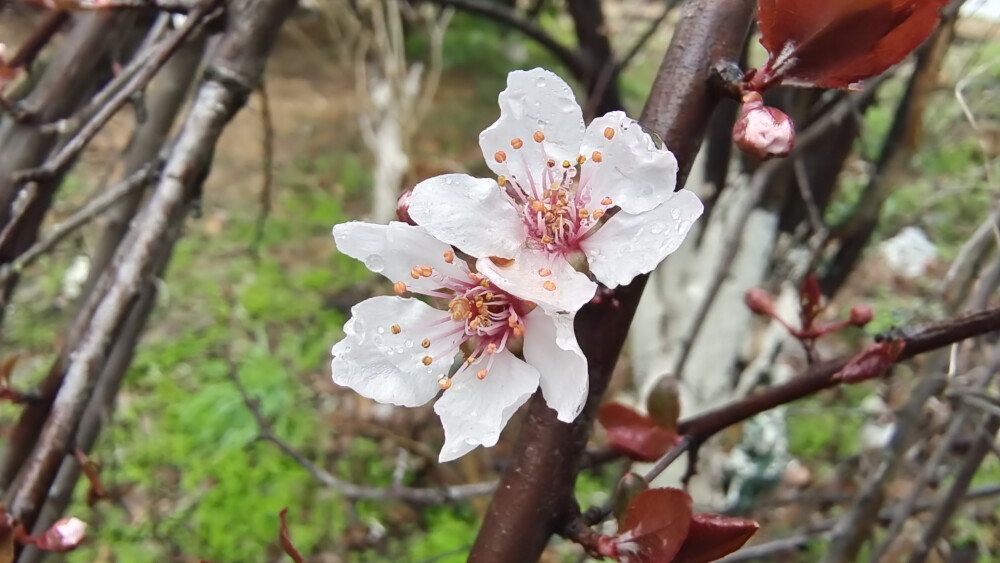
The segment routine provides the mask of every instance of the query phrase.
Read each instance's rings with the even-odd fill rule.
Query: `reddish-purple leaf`
[[[712,514],[694,514],[688,534],[680,550],[670,563],[705,563],[719,559],[739,549],[752,537],[759,527],[755,521],[741,518],[735,518]]]
[[[675,431],[661,428],[655,424],[653,420],[620,403],[612,402],[601,405],[598,415],[598,421],[606,430],[609,446],[626,454],[630,459],[648,462],[655,461],[664,455],[679,441],[679,437]]]
[[[810,331],[816,318],[822,309],[821,305],[822,297],[817,278],[814,272],[810,272],[803,281],[800,293],[800,313],[801,331],[806,332]]]
[[[661,563],[670,562],[679,551],[689,531],[692,519],[692,499],[684,490],[670,488],[644,490],[636,496],[630,505],[622,521],[618,535],[613,539],[617,558],[622,563]]]
[[[900,61],[921,44],[933,31],[938,22],[940,10],[948,0],[779,0],[758,0],[758,20],[761,33],[761,42],[770,55],[768,62],[751,80],[751,89],[760,90],[781,82],[826,88],[854,88],[860,81],[879,74]]]
[[[834,379],[848,383],[855,383],[875,378],[881,376],[897,359],[905,346],[905,340],[884,340],[867,346],[851,359],[839,372],[834,375]]]
[[[280,527],[279,542],[285,553],[296,563],[305,563],[305,559],[292,542],[287,526],[286,516],[288,511],[287,506],[279,512]]]

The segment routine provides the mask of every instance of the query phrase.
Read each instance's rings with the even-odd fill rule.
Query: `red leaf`
[[[634,460],[649,462],[657,460],[664,455],[680,440],[676,432],[658,427],[651,419],[620,403],[612,402],[601,405],[598,415],[598,421],[606,429],[609,445],[613,448],[624,453]]]
[[[717,560],[739,549],[751,538],[760,526],[754,521],[748,519],[727,517],[714,514],[694,514],[688,534],[680,550],[670,563],[705,563]]]
[[[671,561],[681,548],[692,522],[692,499],[684,490],[670,488],[645,490],[638,494],[628,508],[615,541],[618,560],[623,563],[662,563]]]
[[[810,331],[816,318],[822,309],[821,305],[822,297],[817,278],[815,273],[811,273],[804,279],[800,293],[800,311],[801,331],[806,332]]]
[[[292,542],[287,526],[286,515],[288,511],[287,507],[279,511],[280,528],[279,541],[282,548],[289,557],[296,563],[305,563],[305,559]]]
[[[833,378],[846,383],[855,383],[875,378],[883,374],[897,359],[905,346],[905,340],[885,340],[867,346],[851,359]]]
[[[770,55],[769,60],[752,81],[752,89],[759,90],[779,82],[827,88],[849,88],[857,85],[860,81],[879,74],[900,61],[921,44],[933,31],[939,20],[939,11],[949,0],[774,0],[758,0],[758,20],[761,33],[761,42]]]

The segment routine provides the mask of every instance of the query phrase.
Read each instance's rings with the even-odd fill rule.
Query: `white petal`
[[[612,288],[630,283],[635,276],[652,271],[665,257],[673,252],[681,245],[694,222],[702,213],[704,208],[702,203],[692,191],[681,190],[655,209],[641,214],[617,213],[593,234],[579,243],[587,257],[591,272],[600,282]]]
[[[557,412],[559,420],[569,423],[576,419],[585,404],[589,387],[588,364],[577,342],[573,325],[574,315],[570,314],[548,315],[538,308],[524,317],[525,331],[523,352],[526,361],[540,372],[540,385],[548,405]]]
[[[438,274],[467,281],[468,268],[462,260],[453,258],[452,264],[446,261],[445,254],[453,251],[449,245],[435,238],[423,229],[399,222],[382,225],[353,221],[336,225],[332,231],[339,251],[363,262],[370,270],[380,274],[394,282],[403,281],[406,285],[415,289],[433,290],[442,286],[432,278],[412,279],[411,270],[417,266],[429,266]]]
[[[485,276],[495,285],[518,298],[535,302],[548,312],[575,312],[592,299],[598,286],[584,274],[577,271],[561,256],[525,248],[513,261],[502,266],[487,258],[481,258],[476,262],[477,271]]]
[[[480,134],[480,145],[487,164],[496,174],[515,179],[527,190],[531,181],[541,182],[546,163],[550,159],[560,162],[567,160],[574,163],[579,151],[584,130],[583,115],[572,90],[560,77],[547,70],[538,68],[527,71],[513,71],[508,75],[507,88],[499,94],[501,117]],[[540,143],[535,140],[535,131],[541,132],[545,137]],[[523,145],[517,150],[512,143],[513,139],[520,139]],[[505,162],[498,162],[496,157],[500,151],[506,156]]]
[[[492,368],[484,380],[479,380],[472,369],[467,370],[453,379],[453,385],[434,406],[434,410],[441,418],[445,433],[445,441],[439,456],[441,462],[450,461],[462,456],[479,446],[491,447],[497,443],[501,432],[515,411],[538,389],[539,375],[535,369],[505,350],[495,355]]]
[[[644,131],[639,123],[629,118],[623,112],[617,111],[595,119],[587,128],[581,152],[587,159],[581,170],[581,178],[586,181],[585,188],[590,190],[591,202],[596,204],[606,197],[612,198],[613,204],[630,213],[639,213],[650,210],[669,198],[675,187],[678,168],[677,162],[673,154],[665,148],[657,148],[652,138]],[[602,161],[596,162],[593,157],[594,150],[600,152]],[[608,139],[605,132],[610,128],[613,137]]]
[[[352,308],[352,317],[345,326],[346,337],[333,347],[332,376],[336,384],[349,387],[364,396],[379,402],[411,407],[426,404],[439,392],[438,379],[450,370],[462,333],[434,338],[462,324],[451,321],[448,314],[416,299],[391,296],[379,296],[363,301]],[[447,317],[450,321],[430,328],[418,328]],[[423,338],[431,339],[431,346],[426,349],[421,346]],[[433,358],[429,366],[422,363],[425,356]],[[393,335],[393,325],[398,325],[400,332]]]
[[[470,255],[478,257],[493,256],[512,258],[525,240],[526,232],[521,215],[503,189],[493,179],[481,179],[461,174],[448,174],[421,181],[413,190],[409,204],[409,213],[415,222],[440,240],[453,245]]]

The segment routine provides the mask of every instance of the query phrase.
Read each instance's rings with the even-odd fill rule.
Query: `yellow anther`
[[[477,378],[480,380],[484,380],[488,373],[487,369],[482,369],[477,372]]]
[[[502,175],[501,175],[499,176],[498,177],[498,183],[500,187],[504,187],[506,185],[507,181],[506,177]]]
[[[602,154],[598,151],[594,151],[591,156],[591,160],[599,164],[602,160]]]
[[[489,288],[490,287],[490,283],[489,280],[483,279],[480,282],[480,286],[485,288]]]
[[[428,266],[420,266],[419,271],[420,275],[424,277],[430,277],[432,274],[432,268]]]
[[[537,213],[545,211],[545,205],[541,201],[537,200],[533,200],[531,203],[531,208],[533,212]]]
[[[555,166],[555,161],[550,159],[550,160],[547,161],[547,166],[550,167],[550,168]]]
[[[543,235],[542,240],[543,243],[546,244],[551,244],[552,242],[552,238],[548,235]]]
[[[580,209],[578,212],[578,217],[581,219],[586,219],[590,216],[588,210],[584,209]]]
[[[586,161],[586,157],[585,156],[581,154],[582,155],[578,155],[576,159],[577,164],[581,164],[581,165]]]
[[[432,364],[433,360],[433,358],[429,356],[424,356],[422,360],[422,363],[426,366],[428,366]]]
[[[451,379],[445,377],[443,377],[438,380],[439,389],[446,390],[451,387],[452,383]]]
[[[543,283],[543,286],[546,290],[551,291],[555,291],[556,289],[556,285],[550,280],[548,280]]]
[[[481,325],[482,321],[481,317],[475,317],[470,321],[468,325],[469,329],[474,330],[478,329]]]
[[[541,143],[545,138],[544,134],[540,131],[535,131],[533,135],[533,139],[537,142]]]
[[[592,215],[592,219],[596,221],[600,219],[605,213],[602,209],[597,209],[593,211]]]
[[[544,277],[551,275],[551,270],[546,268],[539,268],[537,272],[539,276]]]
[[[431,343],[431,341],[430,340],[425,338],[425,339],[422,340],[421,345],[425,349],[430,347]]]
[[[454,253],[452,250],[448,250],[443,253],[443,257],[445,261],[445,262],[450,264],[453,263],[454,259]]]
[[[485,302],[489,302],[493,300],[495,296],[492,292],[487,292],[484,296]]]
[[[400,334],[401,332],[401,328],[399,324],[395,324],[390,327],[392,334]]]
[[[394,284],[394,290],[397,295],[403,295],[407,291],[407,287],[405,283],[401,281],[399,281]]]
[[[448,309],[454,321],[460,321],[469,318],[471,315],[471,304],[464,296],[459,298],[455,299],[449,303]]]
[[[515,337],[519,337],[523,336],[525,332],[525,328],[522,324],[518,323],[517,325],[513,327],[512,332]]]
[[[606,127],[604,131],[604,135],[606,139],[610,140],[614,137],[615,133],[614,129],[610,127]]]
[[[613,204],[613,200],[609,197],[604,197],[600,202],[602,205],[609,206]]]
[[[495,353],[497,349],[497,345],[495,343],[491,343],[487,346],[486,351],[486,353],[491,355]]]
[[[517,325],[517,321],[515,317],[513,316],[509,316],[507,321],[509,327],[513,328]]]
[[[515,138],[511,140],[511,145],[515,150],[518,149],[522,148],[523,145],[523,141],[519,138]]]
[[[476,300],[475,304],[477,308],[482,308],[485,302],[482,298],[480,298]]]
[[[567,169],[571,167],[571,165],[570,161],[566,160],[564,160],[562,164],[563,168],[565,168]]]
[[[506,158],[506,155],[504,151],[497,151],[494,156],[495,159],[497,163],[501,163],[505,162]]]

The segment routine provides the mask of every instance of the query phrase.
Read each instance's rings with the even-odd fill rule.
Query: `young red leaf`
[[[717,560],[737,550],[745,544],[754,534],[759,529],[759,525],[753,520],[729,517],[713,514],[694,514],[688,534],[680,550],[670,563],[705,563]]]
[[[658,427],[651,419],[620,403],[612,402],[601,405],[598,415],[598,421],[606,429],[609,445],[613,448],[626,454],[630,459],[648,462],[655,461],[664,455],[679,441],[679,437],[675,431]]]
[[[615,555],[621,563],[661,563],[671,561],[681,548],[690,529],[692,518],[692,499],[684,490],[670,488],[644,490],[636,496],[630,505],[620,526],[619,533],[614,539]]]
[[[854,88],[863,80],[879,74],[899,62],[920,45],[933,31],[938,22],[940,10],[949,0],[826,0],[820,3],[813,0],[758,0],[758,20],[761,33],[761,42],[770,55],[768,62],[751,80],[751,89],[761,90],[779,82],[827,88]]]
[[[288,511],[287,506],[279,512],[280,527],[279,542],[282,548],[289,557],[296,563],[305,563],[305,559],[292,542],[287,526],[286,516]]]
[[[905,340],[884,340],[867,346],[851,359],[839,372],[834,375],[834,379],[848,383],[855,383],[875,378],[881,376],[897,359],[905,346]]]

